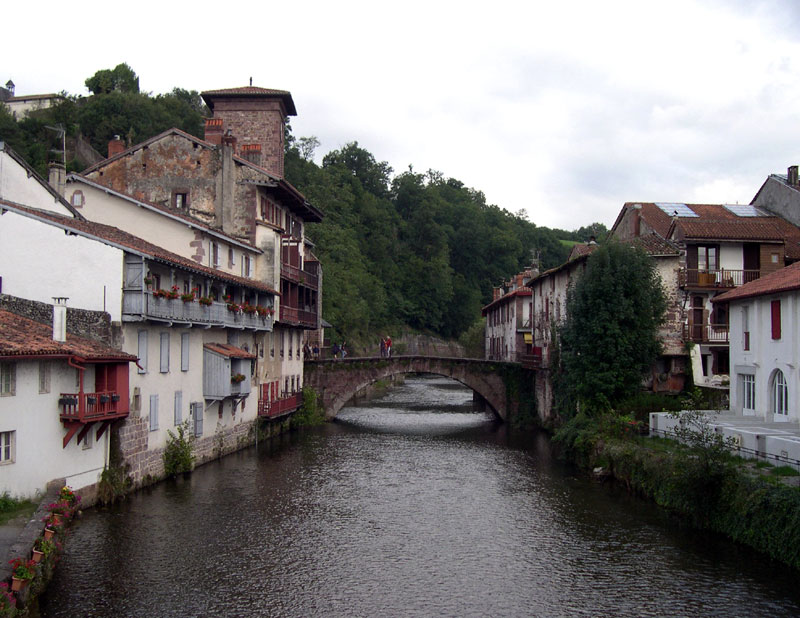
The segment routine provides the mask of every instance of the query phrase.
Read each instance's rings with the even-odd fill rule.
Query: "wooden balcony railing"
[[[302,391],[294,394],[272,400],[261,398],[258,403],[258,416],[273,418],[278,417],[294,411],[302,404]]]
[[[71,421],[83,423],[110,420],[127,416],[127,412],[121,412],[120,397],[118,393],[109,391],[97,393],[61,393],[59,400],[61,408],[60,417],[62,421]]]
[[[199,325],[244,328],[267,331],[272,330],[273,326],[273,316],[261,316],[256,313],[250,314],[230,311],[226,302],[213,301],[211,305],[203,305],[196,301],[184,302],[180,298],[174,299],[155,297],[151,291],[132,290],[123,292],[123,319],[153,319],[195,324]]]
[[[281,276],[285,278],[309,288],[316,290],[318,289],[318,278],[317,274],[300,268],[284,261],[281,261]]]
[[[734,288],[759,278],[760,274],[760,270],[745,270],[727,269],[711,270],[689,269],[684,268],[680,270],[679,282],[682,287],[717,288]]]
[[[280,321],[289,324],[299,325],[314,329],[318,328],[318,317],[316,312],[304,310],[282,304],[280,305]]]
[[[693,324],[691,325],[684,325],[684,340],[698,343],[729,344],[729,328],[727,324]]]

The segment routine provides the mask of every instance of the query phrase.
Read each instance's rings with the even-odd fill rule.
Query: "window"
[[[211,258],[211,267],[219,267],[220,264],[219,259],[219,245],[215,242],[211,242],[211,250],[210,254]]]
[[[185,191],[177,191],[173,193],[173,207],[179,210],[184,210],[188,208],[189,202],[189,193]]]
[[[251,261],[250,256],[244,255],[242,261],[242,277],[251,277]]]
[[[269,339],[270,351],[270,357],[273,358],[275,357],[274,333],[269,333],[268,335]]]
[[[9,431],[5,432],[0,432],[0,464],[12,464],[15,460],[15,431]]]
[[[138,333],[138,350],[137,354],[139,358],[138,363],[138,373],[143,374],[147,372],[147,344],[148,334],[146,330],[140,330]]]
[[[10,362],[2,362],[0,365],[0,396],[15,396],[15,385],[16,363]]]
[[[203,402],[195,402],[191,404],[191,411],[192,419],[194,427],[194,436],[197,437],[202,436],[203,432]]]
[[[698,246],[698,269],[702,271],[716,271],[718,268],[717,253],[717,246]]]
[[[779,370],[776,370],[773,380],[772,399],[773,413],[777,416],[788,416],[788,386],[783,373]]]
[[[280,339],[280,358],[282,359],[284,358],[285,340],[285,333],[281,332],[279,335]]]
[[[81,441],[81,445],[83,450],[91,449],[93,445],[92,434],[91,430],[86,432],[86,433]]]
[[[190,339],[190,333],[181,333],[181,371],[188,371],[189,369]]]
[[[179,426],[182,422],[182,391],[175,391],[174,396],[174,425]]]
[[[51,364],[46,361],[39,361],[39,394],[50,393]]]
[[[755,375],[743,374],[740,378],[742,386],[742,406],[743,410],[755,411]]]
[[[169,373],[169,343],[170,336],[168,332],[164,332],[160,334],[160,373]]]
[[[72,193],[70,201],[71,205],[76,208],[82,208],[85,202],[84,195],[81,190],[77,190]]]
[[[233,248],[229,248],[228,253],[228,257],[229,267],[231,267],[235,265],[235,253]]]
[[[781,338],[781,300],[773,300],[771,303],[771,329],[772,339],[776,340]]]
[[[743,346],[743,350],[748,351],[750,348],[750,342],[749,319],[749,307],[745,306],[746,307],[742,307],[742,316]]]
[[[158,423],[158,395],[156,394],[154,395],[150,395],[149,422],[149,428],[151,432],[159,429]]]

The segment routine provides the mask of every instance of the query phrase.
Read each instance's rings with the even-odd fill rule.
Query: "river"
[[[471,410],[471,392],[447,378],[413,377],[378,400],[344,409],[336,423],[280,437],[197,469],[190,478],[166,482],[138,493],[114,508],[88,511],[75,525],[48,591],[40,599],[39,616],[304,616],[797,616],[800,612],[797,574],[766,558],[716,537],[685,530],[653,505],[582,477],[553,458],[545,435],[510,436],[490,415]]]

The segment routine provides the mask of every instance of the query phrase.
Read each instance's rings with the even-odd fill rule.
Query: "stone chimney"
[[[63,197],[65,193],[66,179],[66,173],[64,164],[56,162],[49,163],[49,183],[54,190]]]
[[[787,176],[789,185],[794,187],[798,186],[798,165],[788,166],[788,171]]]
[[[262,155],[262,148],[261,144],[243,144],[241,147],[241,157],[256,165],[261,165]]]
[[[66,341],[67,303],[68,297],[53,297],[54,302],[53,311],[53,340],[62,343]]]
[[[209,142],[215,145],[219,146],[221,143],[223,135],[223,118],[209,118],[205,120],[205,133],[204,137],[205,141]]]
[[[221,202],[216,211],[216,224],[226,233],[232,234],[234,230],[235,189],[236,179],[235,165],[233,159],[235,153],[237,140],[229,128],[221,138],[221,148],[222,152],[221,163]]]
[[[115,135],[113,139],[109,141],[108,146],[108,159],[122,152],[126,149],[125,142],[121,139],[119,135]]]

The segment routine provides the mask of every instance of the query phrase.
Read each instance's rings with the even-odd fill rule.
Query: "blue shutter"
[[[169,333],[165,332],[160,334],[160,373],[169,373]]]
[[[175,391],[174,396],[174,425],[180,425],[182,422],[182,391]]]
[[[158,423],[158,395],[156,394],[150,396],[150,430],[153,431],[157,430],[159,428]]]
[[[190,337],[189,333],[181,333],[181,371],[189,371],[189,365]]]

